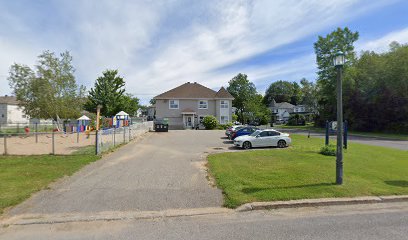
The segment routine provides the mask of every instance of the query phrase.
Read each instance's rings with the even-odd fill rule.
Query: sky
[[[304,77],[315,82],[317,72],[313,44],[319,36],[324,36],[339,27],[348,27],[353,31],[359,31],[360,37],[355,45],[357,51],[368,50],[379,52],[385,52],[392,41],[408,43],[408,0],[256,0],[250,1],[230,0],[131,0],[127,1],[91,0],[0,0],[0,95],[12,94],[7,78],[10,66],[14,63],[25,64],[33,68],[37,63],[37,56],[47,49],[58,54],[67,50],[72,54],[76,81],[90,89],[94,84],[95,80],[105,69],[117,69],[126,82],[126,91],[140,98],[143,104],[147,104],[152,97],[187,82],[196,82],[216,90],[223,86],[228,86],[228,81],[239,73],[246,73],[261,94],[272,83],[279,80],[298,81]]]

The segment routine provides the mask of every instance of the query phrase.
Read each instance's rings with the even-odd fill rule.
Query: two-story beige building
[[[157,119],[164,118],[169,118],[169,129],[181,129],[192,128],[202,121],[203,118],[208,115],[212,115],[216,117],[220,124],[225,124],[232,121],[232,101],[234,98],[223,86],[218,92],[199,84],[195,82],[193,83],[188,82],[184,84],[154,97],[156,101],[155,106]]]

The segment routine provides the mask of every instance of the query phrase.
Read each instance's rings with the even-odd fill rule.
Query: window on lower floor
[[[229,116],[221,116],[220,119],[220,124],[225,124],[229,122]]]

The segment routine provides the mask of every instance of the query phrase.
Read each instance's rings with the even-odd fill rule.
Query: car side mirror
[[[259,138],[261,136],[257,135],[256,138]]]

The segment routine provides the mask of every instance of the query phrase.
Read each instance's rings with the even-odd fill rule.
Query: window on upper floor
[[[179,109],[179,100],[169,100],[169,109]]]
[[[221,100],[220,103],[220,108],[225,108],[223,109],[229,108],[229,102],[226,100]]]
[[[198,104],[198,108],[201,109],[208,109],[208,101],[206,100],[199,100]]]

